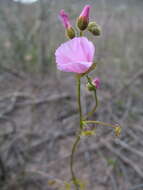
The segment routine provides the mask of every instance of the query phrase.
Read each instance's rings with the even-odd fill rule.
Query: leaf
[[[71,184],[67,183],[65,183],[65,190],[71,190]]]
[[[82,180],[78,179],[76,179],[76,181],[80,188],[80,190],[85,190],[86,186],[86,182]]]
[[[56,181],[54,180],[49,180],[48,183],[48,185],[52,186],[56,184]]]
[[[112,159],[108,159],[107,161],[108,165],[110,165],[114,167],[116,165],[117,161],[117,160]]]
[[[85,130],[87,131],[82,131],[81,134],[81,136],[91,136],[96,134],[94,130]]]

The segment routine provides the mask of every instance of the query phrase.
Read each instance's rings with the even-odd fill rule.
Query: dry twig
[[[143,172],[137,164],[125,156],[120,152],[113,147],[110,143],[104,140],[102,140],[102,142],[107,149],[108,149],[116,155],[124,162],[132,167],[137,173],[142,179],[143,177]]]

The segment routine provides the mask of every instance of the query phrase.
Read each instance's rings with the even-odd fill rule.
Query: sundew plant
[[[118,124],[110,124],[103,122],[105,121],[90,120],[90,117],[97,111],[98,103],[97,91],[99,90],[100,84],[100,78],[96,77],[92,79],[90,76],[90,72],[97,68],[97,64],[94,60],[95,53],[95,45],[84,36],[84,31],[86,30],[96,37],[100,36],[101,30],[99,25],[94,21],[90,21],[89,15],[91,7],[90,5],[86,5],[83,9],[80,15],[77,19],[76,24],[76,31],[72,26],[70,22],[69,15],[63,10],[60,11],[60,18],[65,29],[66,37],[69,39],[65,43],[61,44],[57,49],[55,53],[56,59],[57,67],[60,71],[67,72],[71,72],[75,76],[77,89],[77,102],[79,114],[79,127],[77,131],[74,143],[72,147],[70,160],[71,182],[67,184],[69,189],[71,189],[71,184],[73,184],[76,190],[81,190],[81,183],[76,174],[74,170],[74,156],[77,149],[78,144],[79,144],[82,137],[95,135],[96,129],[99,125],[112,127],[115,133],[115,136],[119,136],[121,132],[121,126]],[[91,111],[86,115],[84,115],[82,110],[81,95],[81,81],[84,76],[87,82],[86,81],[87,90],[94,94],[95,101],[95,105]]]

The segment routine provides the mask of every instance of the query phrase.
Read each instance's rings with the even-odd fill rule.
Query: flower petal
[[[93,64],[93,60],[94,56],[95,48],[92,42],[90,42],[87,38],[83,37],[75,37],[75,38],[64,43],[57,49],[55,54],[56,58],[56,62],[58,66],[58,70],[59,69],[63,71],[65,70],[59,68],[64,68],[66,67],[65,73],[66,72],[76,72],[76,70],[75,68],[77,68],[77,74],[78,73],[80,72],[81,74],[81,70],[87,71],[92,64]],[[75,67],[72,69],[70,68],[70,70],[66,68],[69,67]],[[81,67],[84,67],[84,69],[81,69]],[[64,65],[68,65],[67,67]],[[77,65],[78,63],[78,67]]]
[[[84,73],[91,67],[92,63],[93,62],[83,62],[79,63],[71,62],[73,63],[65,64],[60,65],[59,63],[58,68],[58,69],[65,72],[71,72],[78,73],[79,74]]]

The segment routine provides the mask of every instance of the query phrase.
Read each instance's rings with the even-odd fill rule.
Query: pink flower
[[[58,69],[65,72],[72,72],[80,74],[84,73],[89,70],[93,63],[95,48],[92,42],[87,39],[88,38],[82,37],[76,37],[64,43],[57,49],[55,53],[57,66]]]
[[[98,89],[100,86],[100,79],[97,77],[92,80],[92,84]]]
[[[61,10],[60,13],[60,17],[63,24],[66,29],[72,28],[71,27],[70,20],[69,19],[69,15],[63,10]]]
[[[90,5],[86,5],[83,9],[79,17],[80,19],[81,17],[87,20],[88,22],[89,20],[89,14],[91,6]]]

